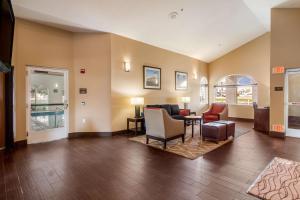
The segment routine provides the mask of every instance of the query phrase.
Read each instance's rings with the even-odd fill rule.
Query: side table
[[[185,116],[184,119],[184,130],[186,134],[186,129],[187,123],[191,121],[192,125],[192,138],[194,135],[194,126],[198,120],[200,123],[199,122],[200,126],[199,128],[200,130],[200,138],[202,134],[202,116]]]
[[[136,136],[138,132],[144,132],[144,117],[134,118],[136,117],[130,117],[128,118],[127,119],[127,133],[130,133],[128,132],[133,131]],[[130,129],[130,122],[133,122],[135,125],[133,129]],[[138,125],[140,122],[141,126],[139,129]]]

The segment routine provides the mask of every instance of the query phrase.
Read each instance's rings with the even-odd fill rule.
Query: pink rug
[[[300,163],[293,161],[275,157],[271,162],[259,176],[253,184],[249,187],[248,193],[252,195],[261,199],[268,200],[300,200]]]

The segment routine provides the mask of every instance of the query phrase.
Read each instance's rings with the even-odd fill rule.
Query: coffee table
[[[194,135],[194,126],[198,120],[200,122],[199,124],[200,128],[199,126],[200,132],[200,138],[202,134],[202,116],[185,116],[184,119],[184,130],[186,133],[186,127],[188,122],[191,122],[192,124],[192,138]]]

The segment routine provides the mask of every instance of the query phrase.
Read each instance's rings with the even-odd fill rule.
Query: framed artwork
[[[147,66],[143,66],[143,73],[144,89],[155,89],[160,90],[161,88],[161,69],[159,68]]]
[[[175,71],[175,90],[187,90],[188,88],[188,73],[184,72]]]

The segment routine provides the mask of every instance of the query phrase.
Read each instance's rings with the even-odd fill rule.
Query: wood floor
[[[233,142],[226,145],[195,160],[191,160],[137,143],[130,141],[124,136],[115,136],[111,138],[84,138],[67,140],[67,139],[49,143],[34,145],[30,145],[26,148],[17,150],[13,153],[0,152],[0,199],[64,199],[76,199],[81,200],[90,199],[151,200],[149,199],[164,200],[170,199],[175,200],[233,200],[246,200],[255,198],[246,194],[246,190],[269,162],[276,156],[300,161],[300,140],[289,138],[284,140],[269,137],[265,135],[252,131],[239,137]],[[238,126],[245,127],[251,127],[252,123],[239,123]]]

